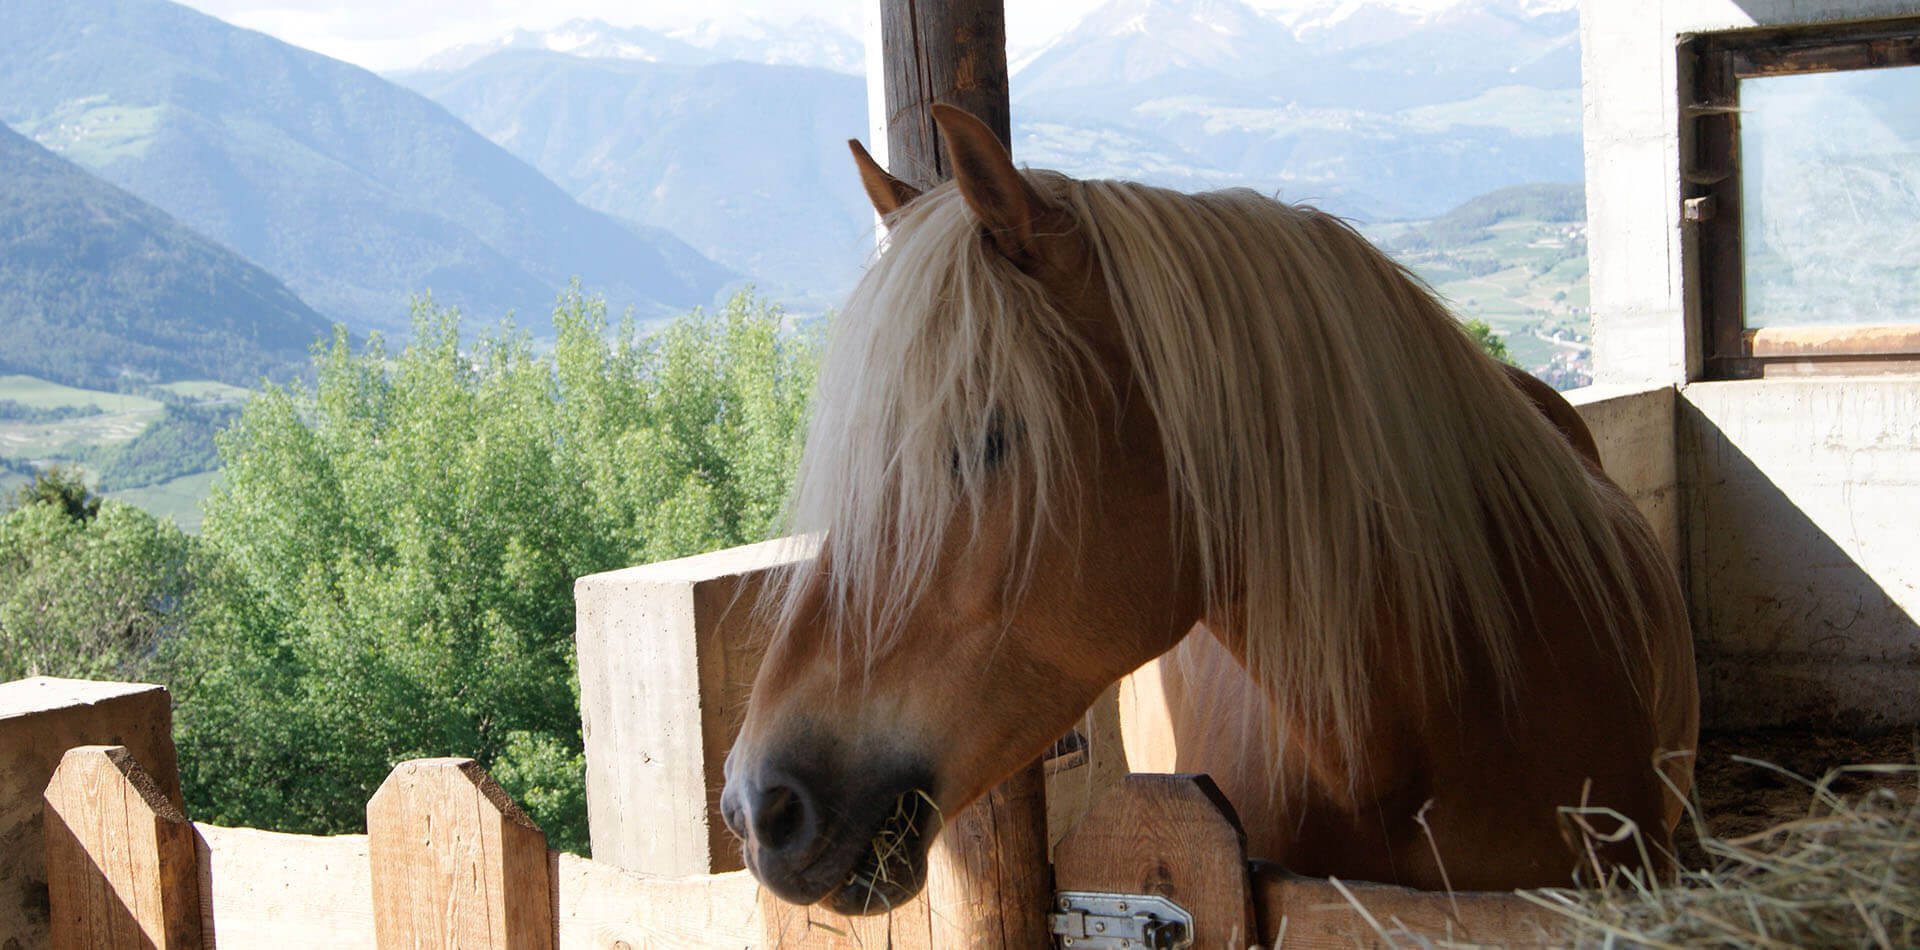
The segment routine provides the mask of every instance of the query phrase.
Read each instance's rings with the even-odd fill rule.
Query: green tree
[[[1511,365],[1518,365],[1511,357],[1503,339],[1498,335],[1484,319],[1475,318],[1464,321],[1462,325],[1470,337],[1481,350],[1499,362]]]
[[[80,482],[43,479],[38,484],[58,484],[61,488],[48,499],[22,505],[0,517],[0,682],[33,675],[139,680],[147,675],[156,644],[176,631],[183,618],[181,607],[190,589],[190,540],[173,525],[128,505],[82,494],[80,508],[93,514],[76,514],[71,491]]]
[[[79,469],[55,466],[36,473],[32,481],[19,489],[13,508],[19,509],[37,506],[49,506],[61,510],[66,517],[76,521],[91,519],[98,514],[102,501],[87,485],[83,474]]]
[[[180,702],[178,732],[190,804],[205,819],[323,833],[359,827],[365,802],[395,761],[420,755],[474,755],[524,802],[558,848],[585,846],[581,744],[573,645],[572,583],[583,574],[761,539],[774,530],[797,454],[814,356],[811,341],[781,332],[782,314],[743,294],[717,313],[697,312],[646,338],[629,321],[610,331],[602,305],[573,291],[556,309],[557,343],[545,356],[509,324],[465,346],[456,314],[418,305],[410,345],[392,354],[377,337],[356,353],[342,334],[316,358],[316,382],[266,389],[219,438],[224,477],[207,504],[203,536],[209,552],[193,636],[179,639],[171,655]]]

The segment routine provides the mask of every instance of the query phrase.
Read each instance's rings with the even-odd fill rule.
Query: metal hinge
[[[1193,945],[1193,919],[1190,913],[1166,898],[1158,896],[1091,892],[1058,892],[1055,902],[1057,912],[1049,914],[1049,925],[1061,948],[1076,950],[1108,950],[1113,947],[1128,950],[1183,950]]]

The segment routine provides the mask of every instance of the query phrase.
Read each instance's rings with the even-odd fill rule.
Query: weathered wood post
[[[410,760],[397,766],[367,804],[368,844],[376,942],[382,948],[457,947],[478,950],[551,950],[555,943],[552,876],[544,834],[474,760],[462,758]]]
[[[50,914],[50,946],[56,950],[197,950],[202,945],[203,923],[196,836],[184,814],[123,746],[82,746],[67,750],[45,789],[45,848]]]
[[[1011,118],[1003,0],[952,0],[942,3],[878,0],[878,16],[868,41],[879,40],[881,74],[877,83],[869,76],[870,107],[876,131],[885,128],[885,151],[876,156],[895,177],[924,189],[952,177],[931,109],[936,102],[957,106],[980,118],[1011,148]],[[1027,948],[1050,943],[1045,915],[1054,889],[1047,859],[1047,816],[1042,765],[1037,760],[950,821],[934,844],[928,894],[938,946]]]
[[[873,0],[879,4],[869,31],[869,112],[875,135],[869,151],[897,178],[924,189],[952,177],[930,108],[936,102],[957,106],[983,120],[1005,143],[1010,145],[1010,107],[1004,8],[1002,0],[951,0],[941,3],[916,3],[905,0]]]
[[[164,686],[98,682],[38,677],[0,684],[0,945],[16,938],[23,948],[45,947],[48,936],[48,895],[43,840],[43,795],[66,750],[81,745],[122,745],[131,750],[163,797],[176,808],[182,806],[171,727],[171,699]]]

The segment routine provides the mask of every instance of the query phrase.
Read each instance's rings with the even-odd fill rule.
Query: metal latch
[[[1113,947],[1128,950],[1183,950],[1192,946],[1193,921],[1191,913],[1161,896],[1069,891],[1056,894],[1056,912],[1049,914],[1049,924],[1061,947],[1076,950],[1108,950]]]

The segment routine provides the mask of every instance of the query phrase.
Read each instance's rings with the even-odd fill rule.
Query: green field
[[[118,449],[138,436],[166,414],[165,404],[152,396],[82,389],[23,375],[0,375],[0,401],[9,399],[34,408],[98,407],[102,413],[47,422],[0,419],[0,459],[42,467],[58,465],[80,468],[94,482]],[[162,517],[172,517],[184,530],[197,531],[201,520],[200,504],[209,491],[216,473],[199,472],[157,484],[107,493]],[[202,405],[238,404],[251,393],[245,389],[214,381],[186,380],[149,387],[164,396],[183,398]],[[23,475],[0,470],[0,497],[10,497],[26,480]]]
[[[10,399],[35,408],[80,407],[96,407],[111,413],[158,411],[163,407],[159,401],[143,396],[71,387],[24,375],[0,375],[0,400]]]
[[[1395,223],[1368,228],[1366,233],[1427,282],[1461,319],[1484,319],[1501,337],[1515,362],[1552,382],[1564,382],[1569,371],[1585,372],[1589,363],[1591,325],[1584,222],[1545,221],[1527,217],[1512,217],[1474,228],[1437,228],[1430,222]],[[1555,379],[1556,366],[1563,378]]]
[[[198,534],[203,516],[201,504],[210,493],[218,472],[204,472],[179,478],[156,485],[108,493],[107,497],[123,501],[145,510],[157,517],[170,518],[184,531]]]

